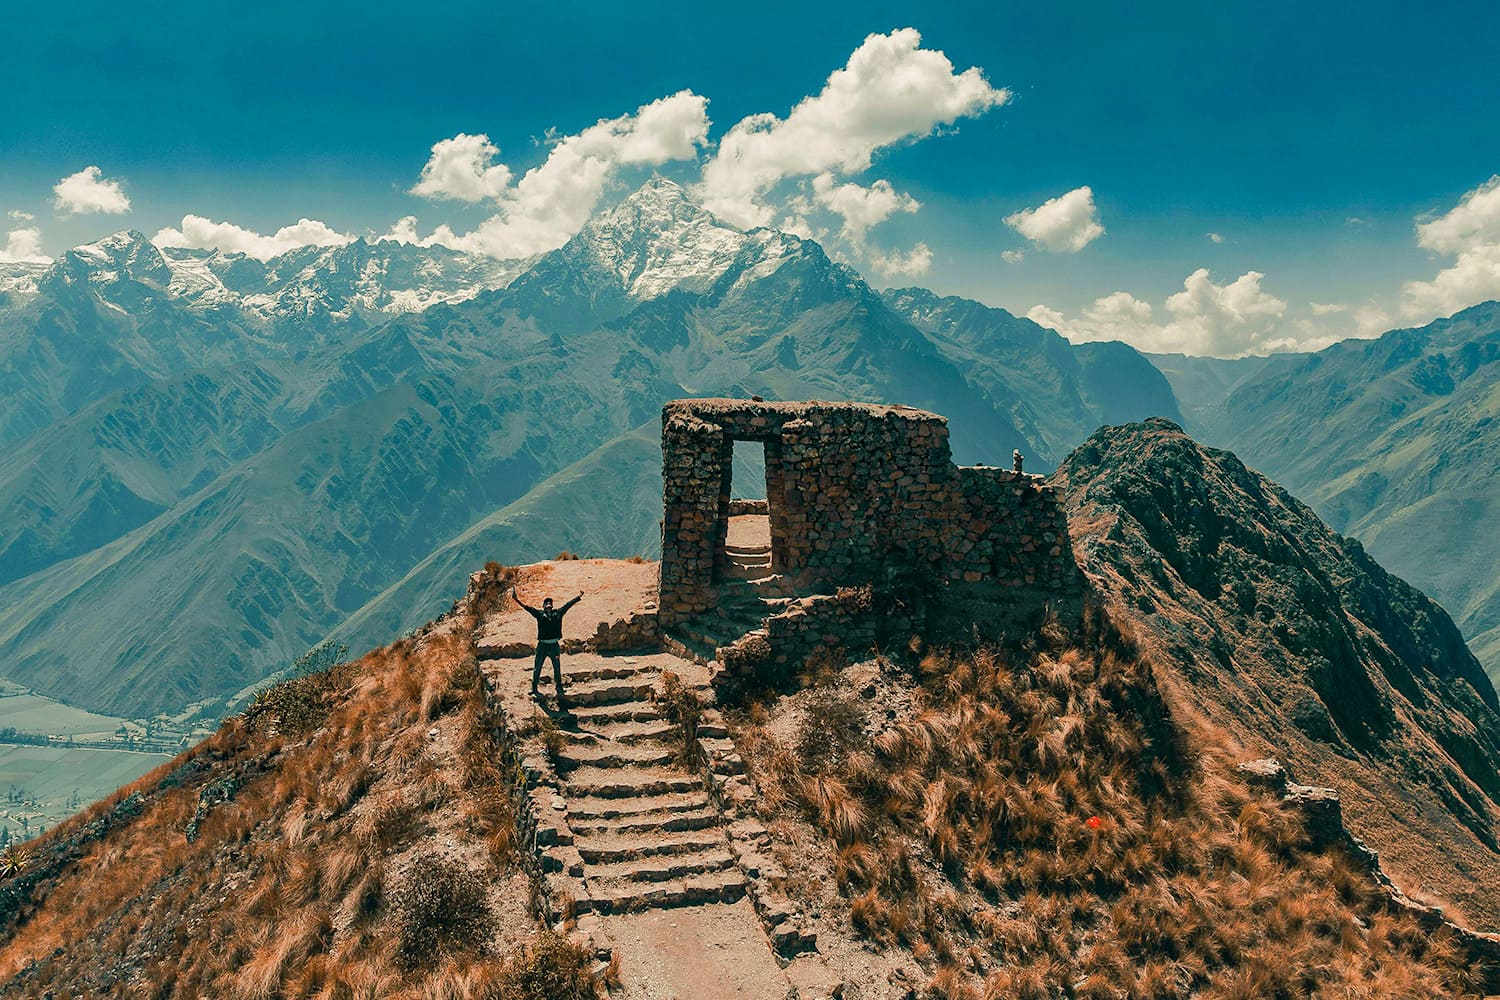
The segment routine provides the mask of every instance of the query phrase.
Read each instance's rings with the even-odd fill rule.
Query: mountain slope
[[[1134,352],[1120,345],[1076,348],[1033,325],[961,300],[943,300],[941,309],[979,317],[965,326],[917,325],[814,242],[771,230],[738,231],[700,209],[673,183],[656,180],[589,222],[569,244],[534,261],[514,280],[459,256],[384,243],[308,249],[265,262],[199,251],[158,251],[132,233],[58,263],[19,312],[0,315],[15,344],[25,342],[37,316],[70,309],[78,330],[112,345],[135,342],[78,318],[90,313],[152,336],[102,381],[59,354],[49,376],[90,385],[74,399],[46,397],[38,427],[23,433],[27,401],[4,413],[19,434],[0,473],[0,659],[10,675],[70,701],[137,714],[232,691],[285,663],[391,587],[412,602],[385,601],[378,627],[398,631],[420,624],[461,585],[475,548],[443,549],[554,475],[632,430],[655,422],[665,401],[691,394],[902,401],[949,414],[959,461],[1005,464],[1016,447],[1041,466],[1102,419],[1170,411],[1170,395]],[[644,486],[659,475],[659,456],[633,445],[582,473],[588,487],[547,493],[557,525],[600,524],[598,510],[630,511],[629,525],[653,526],[660,512]],[[521,536],[480,535],[519,544],[528,559],[584,543],[527,526]],[[651,542],[646,529],[595,530],[601,555],[632,556]],[[425,294],[461,297],[373,325],[414,280]],[[1144,388],[1128,399],[1108,379],[1117,368]],[[462,298],[475,280],[509,283]]]
[[[1500,533],[1487,528],[1500,517],[1500,303],[1488,302],[1419,329],[1390,331],[1374,341],[1345,341],[1316,354],[1272,365],[1240,384],[1219,405],[1200,409],[1195,422],[1206,441],[1228,448],[1287,487],[1317,510],[1337,530],[1360,538],[1376,558],[1449,609],[1493,677],[1500,677],[1500,562]]]
[[[1124,343],[1110,342],[1073,345],[1055,332],[999,309],[956,297],[939,297],[919,287],[885,291],[884,300],[892,309],[929,334],[946,355],[965,368],[968,378],[1009,414],[1013,422],[1038,450],[1030,467],[1038,471],[1052,469],[1076,444],[1100,425],[1127,422],[1154,416],[1181,419],[1171,386],[1147,358]]]
[[[1335,534],[1285,491],[1252,472],[1230,453],[1200,447],[1168,421],[1099,430],[1062,464],[1057,481],[1067,495],[1076,556],[1096,589],[1138,626],[1156,664],[1172,677],[1171,689],[1252,756],[1279,756],[1303,779],[1340,789],[1351,829],[1377,849],[1398,884],[1449,900],[1481,926],[1500,926],[1500,902],[1486,888],[1500,883],[1500,717],[1494,688],[1442,609],[1375,563],[1358,543]]]

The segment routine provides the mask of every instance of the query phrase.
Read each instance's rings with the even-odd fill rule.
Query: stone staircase
[[[539,784],[553,791],[538,830],[543,870],[567,876],[558,887],[572,897],[574,912],[617,913],[647,908],[733,900],[743,896],[747,883],[728,848],[723,818],[712,803],[702,774],[679,765],[683,738],[651,698],[667,665],[659,655],[609,657],[581,655],[567,657],[564,680],[569,711],[544,722],[541,737],[550,772],[537,767]],[[706,684],[683,678],[690,689],[706,694]],[[533,703],[514,705],[514,713],[536,710]],[[550,678],[544,678],[542,691],[550,697]],[[721,726],[705,735],[727,737]]]
[[[763,630],[767,618],[782,611],[793,599],[789,588],[782,577],[761,569],[767,575],[750,578],[729,579],[720,583],[718,603],[711,611],[671,627],[665,639],[667,647],[678,655],[706,665],[718,659],[717,650],[747,635]]]
[[[772,564],[771,546],[769,542],[763,543],[732,543],[726,543],[725,552],[728,561],[724,571],[725,578],[747,580],[770,575]]]
[[[515,740],[517,763],[525,776],[525,800],[518,805],[555,913],[596,919],[669,907],[734,902],[748,896],[776,952],[788,956],[815,948],[815,938],[776,887],[786,875],[766,857],[770,836],[745,810],[754,795],[714,701],[707,668],[665,652],[643,652],[637,655],[578,654],[563,657],[568,712],[543,713],[529,694],[529,659],[489,659],[481,661],[491,699],[498,702]],[[705,704],[689,767],[682,762],[683,735],[652,696],[670,670]],[[542,692],[552,707],[550,676],[544,676]]]

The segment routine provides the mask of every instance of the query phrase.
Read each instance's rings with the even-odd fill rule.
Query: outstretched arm
[[[537,613],[538,610],[528,605],[520,598],[516,588],[512,587],[512,597],[520,607],[534,615]]]
[[[564,613],[579,602],[584,595],[581,591],[578,595],[564,604],[561,610]]]

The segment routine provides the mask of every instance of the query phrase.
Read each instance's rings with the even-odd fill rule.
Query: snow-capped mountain
[[[135,308],[148,298],[163,298],[198,314],[240,313],[247,326],[309,323],[322,328],[356,320],[361,328],[384,317],[422,311],[436,304],[466,301],[486,291],[505,288],[524,276],[532,286],[556,287],[559,280],[587,300],[615,300],[621,305],[658,298],[674,291],[705,293],[733,270],[736,281],[763,279],[803,249],[804,240],[769,228],[745,231],[724,222],[691,201],[679,185],[658,177],[591,221],[559,250],[532,258],[501,259],[447,249],[360,238],[342,246],[300,248],[267,260],[215,249],[158,248],[139,231],[127,230],[67,251],[51,264],[0,264],[0,308],[16,308],[44,293],[85,290],[114,307]]]
[[[303,247],[264,261],[243,254],[211,249],[158,248],[139,231],[127,230],[65,252],[52,264],[0,264],[0,307],[17,308],[43,294],[88,291],[115,308],[136,308],[147,298],[166,300],[197,314],[239,313],[250,327],[313,320],[320,328],[361,319],[361,327],[384,317],[420,311],[438,303],[465,301],[485,291],[504,287],[534,262],[529,259],[503,260],[436,247],[359,239],[338,247]]]
[[[467,528],[550,483],[576,483],[546,502],[547,516],[525,519],[524,540],[485,543],[490,550],[549,554],[566,545],[626,554],[649,551],[660,507],[654,423],[665,400],[685,395],[762,394],[772,398],[893,399],[941,410],[953,420],[960,461],[997,461],[1018,445],[1040,465],[1061,456],[1043,443],[1102,420],[1092,359],[1054,334],[1000,312],[985,317],[985,344],[1023,342],[1002,366],[982,364],[960,331],[925,330],[888,305],[853,269],[830,259],[818,242],[769,229],[739,230],[695,205],[678,185],[656,179],[592,220],[564,245],[527,263],[363,239],[337,248],[308,248],[264,261],[216,251],[161,249],[135,231],[72,250],[46,269],[28,303],[0,313],[0,655],[26,683],[89,706],[155,711],[235,690],[283,664],[356,614],[355,631],[403,628],[451,590],[450,570],[469,563]],[[1142,413],[1172,412],[1165,382],[1146,364],[1140,377],[1160,393]]]
[[[574,263],[586,258],[596,270],[613,277],[630,300],[641,301],[657,298],[675,289],[693,292],[706,292],[731,268],[749,243],[782,242],[796,238],[764,229],[754,237],[722,221],[689,200],[683,188],[667,180],[656,177],[614,208],[591,220],[559,253],[561,259]]]

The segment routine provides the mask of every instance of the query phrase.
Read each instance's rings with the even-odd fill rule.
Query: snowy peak
[[[126,283],[137,283],[163,290],[171,283],[172,274],[161,252],[140,231],[128,230],[116,233],[97,242],[79,246],[67,251],[48,270],[39,283],[42,290],[73,286],[88,286],[100,291]]]
[[[236,307],[265,322],[310,319],[335,322],[420,311],[441,302],[463,301],[487,290],[506,287],[531,261],[498,259],[446,249],[359,238],[348,244],[330,247],[306,246],[264,261],[238,253],[196,249],[169,249],[165,252],[172,274],[170,293],[200,310]]]
[[[593,219],[556,254],[556,263],[588,273],[587,284],[615,287],[633,301],[648,301],[677,289],[700,293],[710,290],[735,265],[748,266],[742,257],[747,249],[769,248],[771,259],[778,259],[786,252],[785,241],[796,239],[779,233],[769,240],[761,233],[749,234],[719,219],[690,200],[683,188],[668,180],[655,177],[616,206]]]

